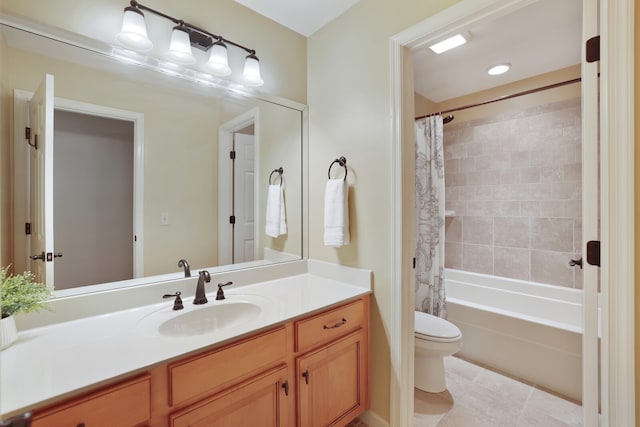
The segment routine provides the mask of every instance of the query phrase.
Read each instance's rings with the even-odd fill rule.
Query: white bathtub
[[[515,377],[556,392],[576,400],[581,400],[581,375],[582,291],[578,290],[450,269],[445,270],[448,319],[461,329],[463,336],[463,345],[459,355]]]

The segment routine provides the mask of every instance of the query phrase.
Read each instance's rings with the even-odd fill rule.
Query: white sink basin
[[[188,337],[208,334],[255,321],[264,313],[269,305],[268,299],[258,295],[235,295],[221,301],[217,301],[209,296],[209,303],[201,305],[192,305],[192,299],[184,300],[184,310],[173,311],[170,304],[143,317],[138,323],[138,330],[153,335],[159,335],[169,337]]]
[[[261,307],[250,302],[242,301],[216,305],[206,305],[199,309],[179,314],[172,318],[165,321],[159,325],[158,330],[161,335],[168,336],[189,336],[205,334],[243,322],[252,320],[259,316],[262,310]]]

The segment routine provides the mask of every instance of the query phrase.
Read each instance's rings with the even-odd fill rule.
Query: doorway
[[[54,116],[60,126],[52,125],[51,134],[61,138],[61,146],[50,145],[56,157],[50,172],[60,200],[51,197],[50,213],[53,233],[62,239],[55,242],[55,250],[48,265],[61,265],[60,276],[55,269],[47,268],[47,281],[58,291],[81,286],[143,276],[143,158],[144,118],[142,114],[58,97],[51,95]],[[34,147],[25,142],[25,134],[19,131],[29,124],[29,100],[34,96],[31,92],[14,89],[14,107],[13,159],[14,169],[13,193],[14,197],[14,271],[32,270],[32,244],[28,226],[31,222],[30,156]],[[107,236],[99,237],[98,231],[105,228],[116,236],[120,246],[116,248]],[[126,203],[126,210],[114,215],[111,205]],[[90,179],[69,176],[72,171],[92,174]],[[100,178],[102,173],[112,175],[107,181]],[[96,223],[103,213],[106,222]],[[54,214],[57,209],[69,210],[65,213]],[[120,152],[116,161],[112,157],[115,152]],[[124,165],[114,164],[107,157]],[[87,228],[79,228],[84,223]]]
[[[242,114],[220,126],[218,138],[218,211],[218,264],[223,265],[254,261],[257,257],[258,230],[256,226],[259,222],[260,216],[257,209],[259,199],[256,194],[258,165],[256,161],[259,148],[259,134],[258,109],[256,108]]]
[[[633,341],[627,325],[633,325],[633,272],[634,258],[629,231],[634,229],[633,210],[625,200],[633,200],[633,117],[632,113],[633,95],[628,89],[633,83],[633,58],[628,57],[625,52],[631,52],[633,29],[632,0],[600,1],[600,21],[603,26],[602,39],[610,54],[603,58],[601,82],[608,105],[601,113],[601,133],[604,161],[600,164],[602,176],[602,239],[609,252],[604,252],[603,277],[603,291],[602,372],[604,380],[602,390],[602,425],[633,425],[635,411],[633,374],[634,370]],[[391,397],[392,420],[400,425],[410,425],[413,412],[413,377],[413,317],[411,311],[414,304],[410,283],[410,274],[403,267],[408,264],[406,254],[412,253],[411,236],[402,227],[403,211],[407,206],[402,207],[402,165],[411,156],[402,147],[402,140],[412,133],[412,121],[401,112],[411,110],[408,99],[412,98],[403,65],[407,66],[408,48],[425,41],[427,36],[458,28],[465,19],[503,13],[510,8],[527,3],[501,0],[478,2],[464,0],[445,11],[391,38],[391,60],[394,157],[391,164],[396,172],[394,183],[396,208],[392,216],[394,253],[405,253],[405,258],[399,255],[394,258],[392,273],[399,290],[391,294],[394,319],[391,331],[392,371],[397,373],[397,382],[392,384]],[[616,69],[616,75],[606,73],[610,65]],[[606,144],[614,135],[616,142],[615,147]],[[610,365],[612,360],[624,364],[615,368]],[[613,84],[622,81],[630,86]],[[609,218],[615,218],[617,225],[611,222]]]
[[[61,290],[80,286],[133,279],[134,252],[133,221],[133,122],[107,118],[56,109],[54,113],[54,224],[55,250],[64,255],[55,262],[54,281],[56,289]]]

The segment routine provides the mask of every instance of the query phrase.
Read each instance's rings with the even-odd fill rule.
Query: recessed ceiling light
[[[489,71],[487,71],[489,75],[498,75],[502,74],[506,72],[511,68],[511,64],[505,63],[503,64],[499,64],[492,67],[487,70]]]
[[[462,34],[458,34],[453,36],[434,44],[428,47],[437,54],[439,54],[459,46],[466,43],[466,39]]]

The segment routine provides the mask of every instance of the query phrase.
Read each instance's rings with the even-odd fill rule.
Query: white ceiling
[[[271,0],[267,1],[263,0],[234,0],[237,2],[255,11],[260,14],[273,20],[307,37],[311,35],[329,22],[342,14],[360,0]]]
[[[414,61],[415,91],[434,102],[438,102],[563,68],[580,63],[582,6],[582,0],[540,0],[532,4],[495,20],[477,23],[465,30],[469,32],[471,38],[466,44],[447,52],[437,55],[425,46],[414,51]],[[499,76],[489,76],[486,72],[489,67],[504,62],[512,63],[511,71]]]

